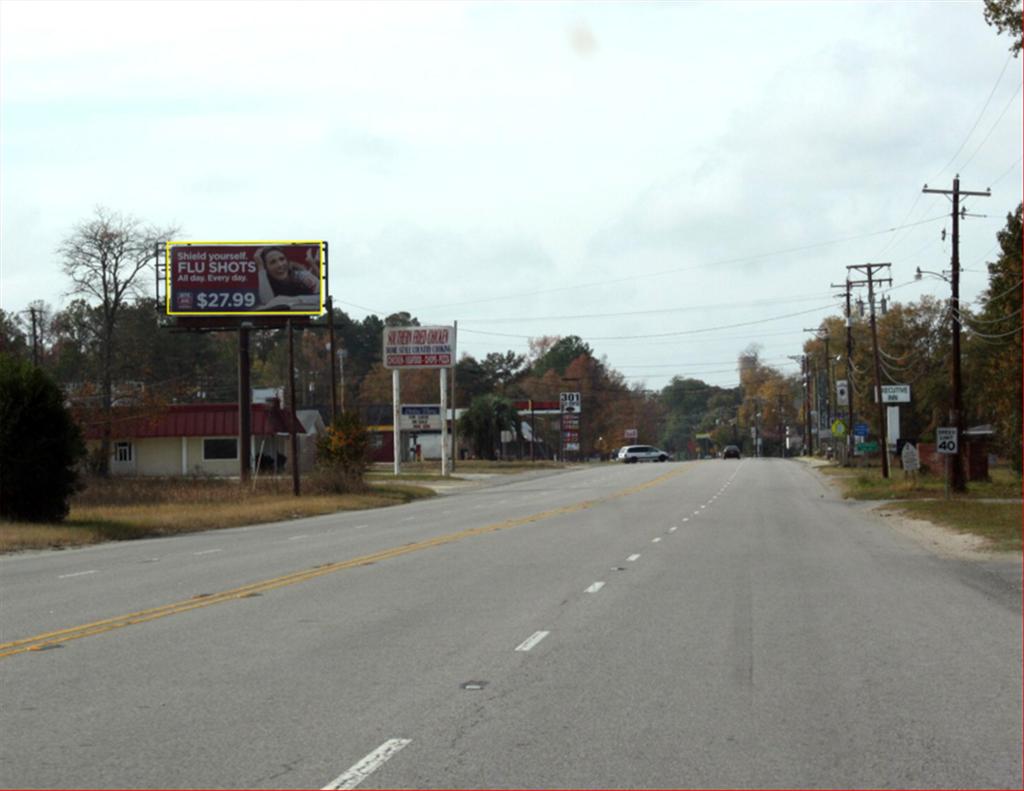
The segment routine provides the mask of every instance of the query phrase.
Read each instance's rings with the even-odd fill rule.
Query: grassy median
[[[967,491],[945,498],[945,482],[943,477],[926,473],[907,475],[897,468],[892,470],[890,479],[882,479],[880,469],[860,470],[834,466],[818,468],[839,486],[846,499],[884,501],[884,510],[927,521],[958,531],[980,536],[989,542],[988,548],[994,551],[1020,551],[1022,547],[1022,529],[1021,478],[1006,466],[990,468],[990,480],[968,482]],[[1011,500],[1015,502],[993,502],[997,500]]]
[[[361,492],[334,494],[320,488],[315,480],[304,481],[302,497],[293,496],[291,478],[265,478],[244,486],[237,481],[218,479],[135,479],[89,480],[85,489],[73,497],[69,517],[61,524],[46,524],[0,521],[0,552],[79,546],[113,540],[128,540],[279,521],[343,511],[360,510],[400,504],[435,494],[429,489],[401,483],[378,485]]]

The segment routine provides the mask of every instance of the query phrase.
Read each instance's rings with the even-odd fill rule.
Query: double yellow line
[[[526,516],[416,542],[343,561],[323,564],[315,567],[212,594],[196,596],[190,599],[68,628],[44,633],[0,644],[0,659],[18,654],[42,650],[71,641],[229,601],[246,598],[343,570],[371,564],[419,551],[452,543],[467,538],[538,522],[559,516],[590,509],[596,505],[634,494],[661,484],[685,471],[686,467],[680,467],[642,484],[603,497],[553,509]]]

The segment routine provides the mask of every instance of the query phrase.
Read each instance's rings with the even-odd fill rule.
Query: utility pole
[[[818,338],[824,340],[825,362],[825,391],[824,396],[825,418],[825,426],[830,429],[832,423],[831,400],[831,394],[832,386],[830,350],[829,348],[830,340],[830,335],[826,326],[812,329],[804,328],[804,332],[810,332],[815,333]],[[820,414],[821,400],[821,394],[818,393],[817,405],[819,409],[818,429],[821,425]]]
[[[851,303],[852,291],[850,280],[848,278],[845,283],[845,290],[841,292],[845,299],[846,356],[847,402],[847,425],[846,443],[848,463],[852,463],[854,444],[853,426],[855,418],[854,413],[854,373],[852,359],[853,348],[852,315]],[[833,289],[842,287],[832,283]]]
[[[887,267],[891,267],[891,263],[869,263],[861,265],[849,265],[847,269],[862,272],[867,275],[867,280],[849,281],[850,287],[868,285],[870,316],[870,323],[874,355],[874,379],[880,431],[880,446],[882,453],[882,470],[884,479],[889,477],[889,464],[885,407],[881,395],[881,374],[875,309],[874,288],[874,283],[892,283],[892,278],[875,278],[874,274],[877,270]]]
[[[806,362],[806,355],[788,355],[789,359],[800,362],[801,366],[801,382],[804,392],[804,432],[803,455],[809,455],[809,435],[810,431],[809,414],[809,392],[807,383]]]
[[[30,307],[32,342],[33,365],[37,368],[39,367],[39,348],[37,324],[36,307]]]
[[[926,183],[921,192],[947,195],[952,197],[951,310],[952,320],[951,387],[950,419],[957,431],[957,452],[952,455],[950,467],[950,487],[953,491],[960,492],[966,491],[966,486],[963,461],[963,415],[960,342],[961,330],[961,320],[959,296],[959,220],[961,216],[959,201],[961,196],[990,197],[992,191],[969,191],[960,189],[959,174],[954,177],[952,190],[929,189]]]

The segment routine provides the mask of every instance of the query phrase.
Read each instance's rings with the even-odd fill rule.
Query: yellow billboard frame
[[[242,241],[166,241],[165,246],[165,316],[192,316],[216,318],[239,316],[320,316],[325,312],[326,270],[326,240],[244,240]],[[319,308],[316,312],[312,310],[260,311],[239,311],[223,312],[201,311],[171,311],[171,248],[186,246],[285,246],[287,245],[317,245],[320,253],[318,279],[320,284],[319,293]]]

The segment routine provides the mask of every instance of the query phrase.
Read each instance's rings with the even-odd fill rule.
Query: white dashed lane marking
[[[547,631],[537,631],[518,646],[516,647],[515,651],[524,652],[528,652],[546,637],[551,632]]]
[[[629,562],[634,562],[638,559],[640,558],[640,554],[633,554],[629,556],[625,559]]]
[[[585,591],[587,593],[595,593],[605,586],[605,582],[601,581],[598,581],[589,586]]]
[[[58,579],[66,579],[88,575],[97,573],[97,570],[88,570],[86,571],[76,572],[68,574],[58,576]]]
[[[222,552],[224,549],[216,548],[218,549],[213,549],[196,552],[192,553],[194,556],[198,556],[205,555]]]
[[[412,741],[409,739],[390,739],[324,787],[322,791],[340,791],[346,789],[354,789],[370,775]]]

